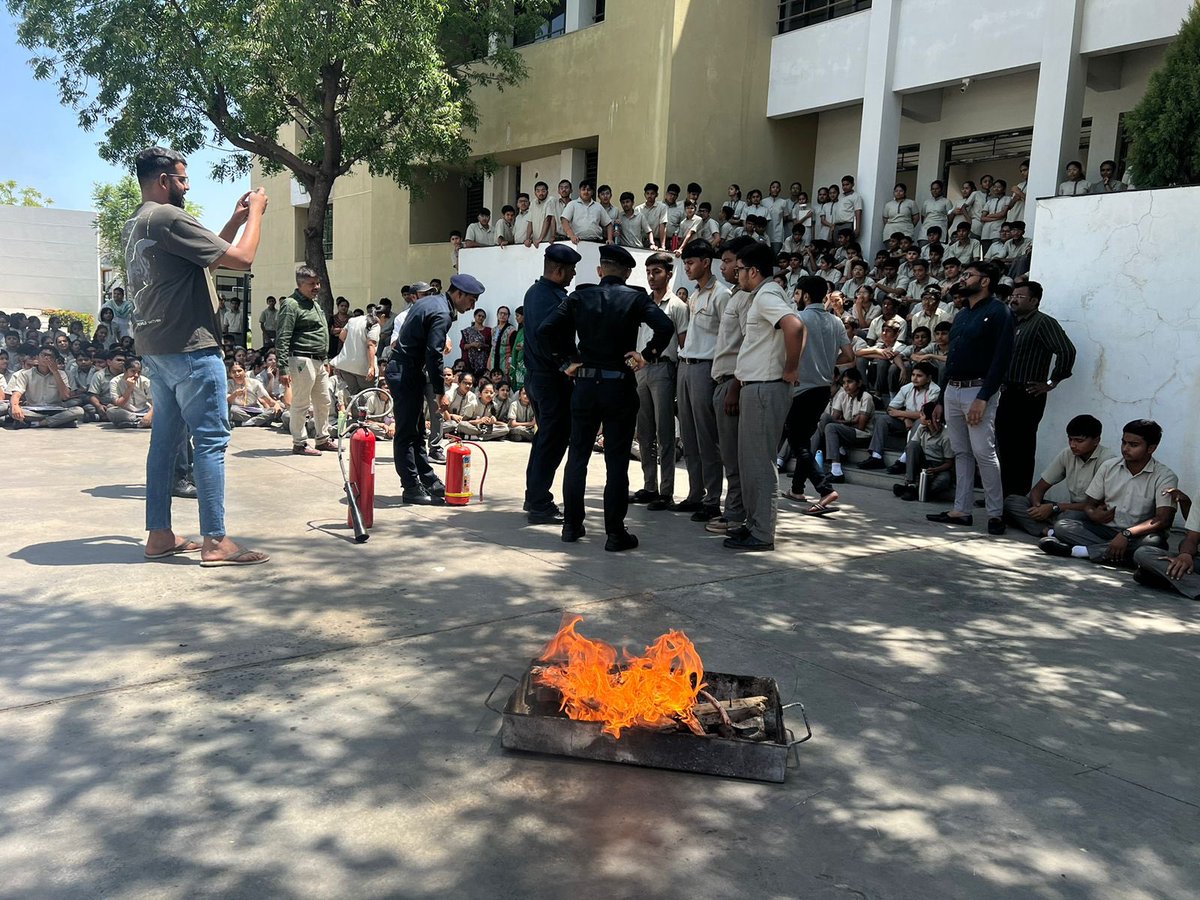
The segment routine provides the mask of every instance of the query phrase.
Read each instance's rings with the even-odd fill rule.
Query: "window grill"
[[[779,4],[778,33],[782,34],[871,8],[871,0],[781,0]]]

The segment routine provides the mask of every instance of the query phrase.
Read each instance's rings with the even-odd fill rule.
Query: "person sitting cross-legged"
[[[526,390],[521,388],[516,399],[509,408],[508,415],[508,440],[522,442],[532,442],[536,429],[536,418]]]
[[[870,435],[866,429],[872,418],[875,409],[873,397],[864,390],[860,373],[855,369],[848,369],[842,375],[841,388],[831,400],[812,439],[812,454],[816,455],[820,438],[824,434],[827,454],[831,462],[830,483],[839,484],[845,482],[841,458],[843,442],[853,442],[867,440]]]
[[[1101,445],[1102,423],[1093,416],[1082,414],[1073,418],[1066,427],[1068,445],[1049,464],[1028,495],[1013,494],[1006,497],[1004,503],[1005,519],[1035,537],[1044,537],[1052,525],[1065,512],[1083,516],[1086,505],[1086,493],[1101,464],[1116,457],[1112,450]],[[1061,482],[1067,490],[1068,500],[1060,503],[1046,500],[1045,496],[1052,486]]]
[[[1166,535],[1175,516],[1177,475],[1153,456],[1162,438],[1162,427],[1152,420],[1140,419],[1125,424],[1121,441],[1121,457],[1107,461],[1101,465],[1088,488],[1082,518],[1062,518],[1055,521],[1052,534],[1039,540],[1039,547],[1048,554],[1123,565],[1131,564],[1133,555],[1142,546],[1166,549]]]
[[[936,400],[931,400],[923,405],[917,426],[905,449],[905,480],[892,486],[894,494],[904,500],[913,501],[919,498],[919,479],[922,472],[927,476],[926,499],[942,499],[943,495],[952,493],[954,488],[954,456],[942,418],[940,407]]]
[[[1133,579],[1143,586],[1164,589],[1172,589],[1184,596],[1194,600],[1200,599],[1200,576],[1195,573],[1195,560],[1200,542],[1200,504],[1192,504],[1189,498],[1177,490],[1174,494],[1180,509],[1186,516],[1185,535],[1175,555],[1170,555],[1165,548],[1142,546],[1134,554],[1134,561],[1137,566]]]
[[[66,373],[61,367],[62,359],[52,347],[41,347],[36,356],[34,365],[16,372],[8,378],[9,414],[17,427],[75,427],[86,415],[81,407],[65,407],[71,395]]]
[[[150,379],[142,374],[142,361],[134,357],[128,363],[124,373],[113,382],[114,405],[108,409],[108,418],[117,428],[151,428],[153,413]]]
[[[462,417],[457,426],[458,433],[483,441],[504,439],[508,434],[508,426],[502,417],[496,399],[496,390],[492,384],[484,381],[478,395],[473,404],[462,407]]]
[[[916,363],[913,368],[910,382],[902,386],[889,403],[885,411],[874,413],[868,459],[860,463],[858,467],[867,470],[884,468],[883,453],[887,437],[905,435],[906,441],[912,439],[923,408],[930,401],[935,400],[941,395],[940,387],[934,382],[937,372],[936,366],[927,361]],[[906,457],[902,456],[900,460],[888,468],[889,474],[899,474],[904,471]]]

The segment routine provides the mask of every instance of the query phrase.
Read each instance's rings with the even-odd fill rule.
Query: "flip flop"
[[[178,554],[198,552],[202,545],[184,538],[179,540],[175,547],[169,550],[155,554],[144,553],[144,558],[148,560],[159,560],[171,557]]]
[[[811,502],[811,500],[808,496],[801,494],[797,494],[790,491],[781,491],[781,496],[785,499],[799,503],[804,503]]]
[[[243,549],[229,557],[210,560],[204,560],[200,562],[201,567],[248,566],[267,562],[271,558],[266,553]]]
[[[823,506],[819,504],[813,504],[807,509],[803,511],[804,515],[819,517],[831,512],[838,511],[840,507],[832,506]]]

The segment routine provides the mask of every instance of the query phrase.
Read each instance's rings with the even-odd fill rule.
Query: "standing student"
[[[798,366],[805,344],[806,330],[794,307],[772,277],[776,257],[768,246],[754,245],[739,252],[737,270],[740,288],[752,295],[746,319],[746,335],[738,355],[735,376],[741,384],[739,400],[740,415],[738,456],[746,515],[745,527],[725,538],[724,547],[738,551],[774,551],[778,488],[775,460],[777,449],[790,406],[792,389],[799,381]]]
[[[722,482],[722,469],[716,418],[713,405],[714,385],[712,370],[720,322],[730,295],[729,290],[712,274],[712,261],[715,255],[710,242],[701,240],[689,243],[682,251],[685,274],[697,286],[687,299],[688,323],[680,358],[678,397],[679,414],[689,485],[687,497],[677,507],[681,512],[692,512],[692,521],[703,522],[719,517]]]

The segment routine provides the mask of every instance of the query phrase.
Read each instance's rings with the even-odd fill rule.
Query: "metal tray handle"
[[[507,674],[502,674],[485,699],[484,704],[487,709],[499,715],[503,715],[503,709],[492,705],[492,701],[495,694],[506,680],[511,681],[515,684],[520,684],[517,678]]]
[[[789,751],[798,745],[811,739],[813,735],[803,704],[799,701],[795,701],[782,706],[783,711],[793,708],[799,708],[805,727],[806,732],[805,736],[796,740],[791,729],[785,727],[785,731],[789,737],[788,747]]]

